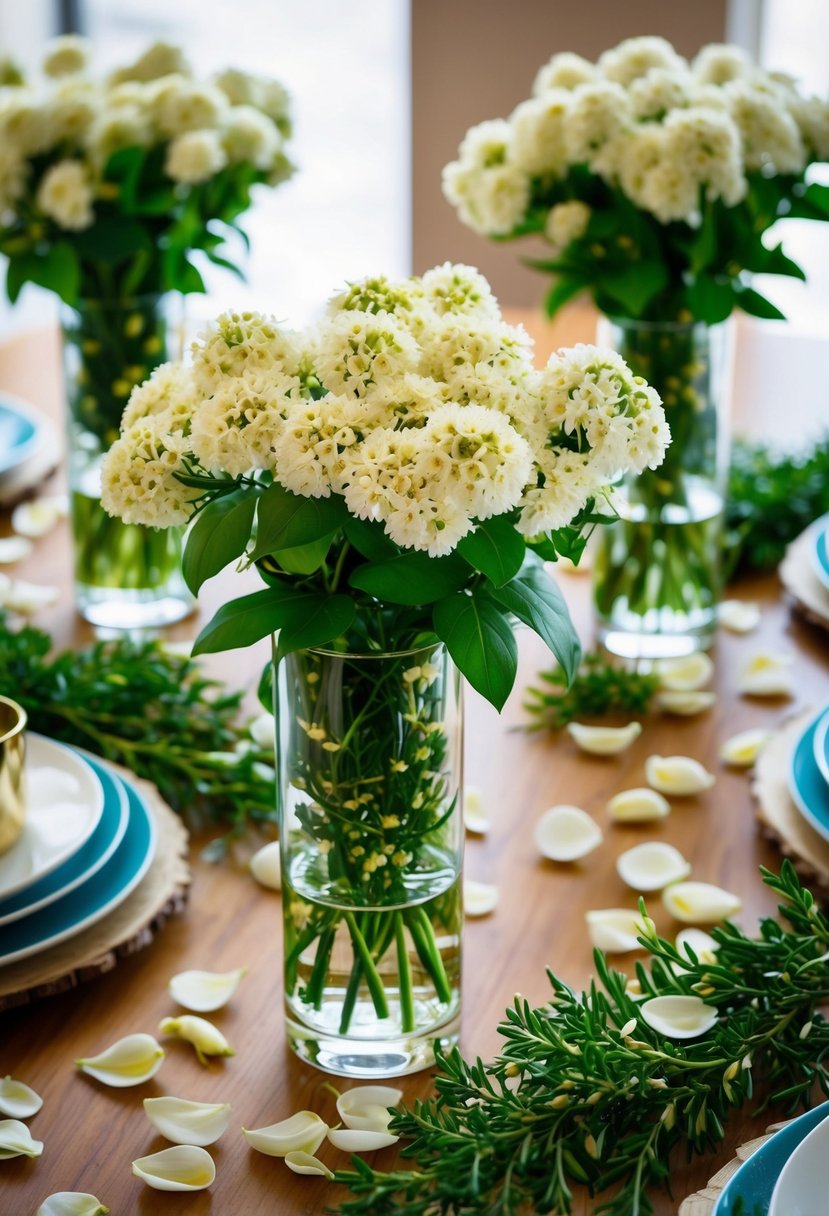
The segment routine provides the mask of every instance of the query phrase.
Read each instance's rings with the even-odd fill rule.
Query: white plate
[[[33,455],[42,440],[41,421],[34,409],[21,400],[6,393],[0,393],[0,476],[16,468]]]
[[[48,874],[82,847],[95,829],[103,813],[104,795],[101,782],[88,763],[72,749],[29,731],[26,736],[26,821],[20,838],[9,851],[0,856],[0,898],[6,898]]]
[[[801,1142],[794,1150],[782,1168],[773,1191],[769,1208],[769,1216],[816,1216],[827,1211],[829,1191],[826,1163],[829,1150],[829,1119],[823,1119]]]

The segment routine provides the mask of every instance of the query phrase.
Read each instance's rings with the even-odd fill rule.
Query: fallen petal
[[[262,885],[270,889],[281,890],[281,856],[280,845],[278,841],[273,841],[260,848],[250,860],[249,867],[254,878]]]
[[[162,1136],[176,1144],[204,1147],[215,1142],[226,1131],[230,1121],[231,1107],[230,1103],[214,1104],[184,1100],[171,1096],[144,1099],[143,1106],[148,1118]]]
[[[741,669],[737,682],[737,691],[744,695],[757,696],[792,696],[794,691],[792,674],[790,669],[793,661],[791,655],[784,653],[760,652],[752,657]]]
[[[676,919],[685,923],[714,923],[726,919],[739,911],[742,905],[739,897],[715,885],[702,882],[691,881],[677,883],[666,888],[662,894],[663,903],[668,912]]]
[[[33,547],[30,541],[22,536],[13,536],[0,539],[0,564],[12,564],[27,557],[32,551]]]
[[[0,1080],[0,1114],[15,1119],[26,1119],[37,1113],[42,1106],[43,1100],[36,1092],[27,1085],[7,1075],[4,1079]]]
[[[754,764],[761,751],[771,737],[772,732],[763,729],[755,728],[736,734],[725,741],[720,747],[720,757],[724,763],[737,767],[749,767]]]
[[[13,530],[21,536],[34,539],[44,536],[54,527],[64,514],[64,498],[46,497],[32,501],[20,503],[12,512],[11,521]]]
[[[275,719],[272,713],[265,711],[251,722],[248,729],[252,739],[261,750],[273,752],[275,745]]]
[[[463,880],[463,902],[464,914],[469,917],[474,917],[486,915],[493,911],[498,904],[498,890],[496,886],[472,880]]]
[[[188,1009],[200,1012],[214,1011],[224,1006],[233,996],[247,971],[245,967],[226,973],[218,973],[196,970],[186,971],[173,976],[168,985],[168,990],[172,998],[179,1004]]]
[[[718,621],[721,626],[735,633],[745,634],[754,630],[759,624],[761,617],[760,607],[755,603],[733,600],[725,600],[720,603],[718,610]]]
[[[565,727],[580,749],[594,755],[616,755],[628,748],[641,732],[643,726],[637,721],[633,721],[622,727],[616,728],[605,726],[592,726],[575,722],[570,723]]]
[[[619,908],[589,910],[585,915],[591,940],[594,947],[605,953],[622,953],[643,948],[637,938],[644,930],[640,913],[635,910]]]
[[[105,1216],[111,1210],[104,1205],[94,1196],[88,1193],[70,1192],[65,1191],[52,1194],[38,1208],[35,1216]]]
[[[301,1152],[305,1154],[314,1154],[324,1139],[330,1127],[314,1112],[303,1110],[278,1123],[257,1129],[242,1129],[243,1134],[252,1148],[266,1155],[277,1157],[284,1157],[293,1152]]]
[[[690,757],[680,756],[665,757],[654,755],[647,758],[645,765],[646,780],[652,788],[664,794],[683,796],[699,793],[711,788],[715,780],[714,775],[708,772],[700,762]]]
[[[43,1143],[33,1139],[30,1131],[26,1124],[17,1119],[0,1120],[0,1161],[20,1156],[31,1158],[38,1158],[43,1153]]]
[[[554,861],[565,862],[576,860],[586,855],[598,846],[604,838],[601,830],[593,818],[578,806],[560,805],[549,808],[537,822],[534,833],[535,843],[543,856]]]
[[[624,852],[618,857],[616,865],[617,871],[624,882],[635,890],[642,891],[661,890],[670,883],[675,882],[687,877],[691,870],[691,865],[674,846],[662,841],[650,841],[635,846]]]
[[[75,1060],[76,1065],[80,1070],[105,1084],[114,1087],[128,1087],[140,1084],[152,1078],[159,1070],[165,1054],[158,1042],[149,1034],[140,1033],[124,1037],[95,1057]]]
[[[675,943],[676,949],[681,953],[685,953],[691,960],[691,950],[700,963],[712,963],[716,961],[716,952],[719,947],[717,942],[707,933],[702,930],[693,927],[679,931],[676,936]]]
[[[640,1006],[641,1015],[644,1021],[658,1033],[674,1039],[689,1039],[698,1037],[712,1028],[718,1020],[718,1013],[716,1008],[706,1004],[697,996],[669,995],[650,999]]]
[[[386,1131],[391,1117],[392,1109],[398,1105],[403,1095],[401,1090],[391,1086],[365,1085],[351,1088],[338,1096],[336,1104],[340,1118],[347,1128],[357,1130]]]
[[[43,607],[48,607],[56,603],[59,597],[59,590],[56,586],[35,584],[23,580],[15,579],[6,588],[3,595],[3,606],[15,613],[26,616],[33,614]]]
[[[489,831],[490,821],[485,809],[482,791],[477,786],[467,785],[464,789],[463,816],[465,829],[474,834],[484,834]]]
[[[606,809],[611,818],[618,822],[645,822],[665,818],[670,812],[670,805],[666,799],[655,790],[645,787],[639,787],[620,792],[609,800]]]
[[[285,1154],[285,1163],[295,1174],[323,1176],[330,1180],[334,1179],[334,1173],[313,1155],[299,1151],[293,1151]]]
[[[658,693],[656,699],[658,707],[664,712],[682,716],[691,716],[710,709],[716,704],[717,696],[713,691],[693,691],[662,691]]]
[[[661,689],[673,691],[694,691],[702,688],[711,680],[714,670],[714,663],[704,651],[697,651],[686,656],[663,660],[655,667]]]
[[[194,1046],[199,1061],[204,1065],[208,1056],[231,1056],[235,1054],[225,1037],[219,1029],[206,1019],[192,1015],[182,1015],[176,1018],[169,1017],[162,1020],[158,1030],[163,1034],[178,1038],[190,1043]]]
[[[333,1129],[328,1132],[328,1139],[335,1147],[347,1152],[364,1152],[375,1151],[389,1146],[399,1141],[399,1136],[378,1130],[356,1129],[347,1128],[345,1129]]]
[[[209,1153],[203,1148],[181,1144],[138,1159],[132,1162],[132,1172],[152,1188],[164,1191],[174,1191],[178,1192],[202,1190],[210,1186],[215,1178],[215,1164]]]

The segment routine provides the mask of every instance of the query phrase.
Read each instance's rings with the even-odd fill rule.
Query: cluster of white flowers
[[[487,236],[509,234],[525,217],[536,183],[561,181],[573,165],[584,165],[610,185],[621,188],[637,207],[652,214],[661,222],[699,222],[701,199],[721,199],[731,207],[746,195],[748,172],[799,174],[813,160],[829,159],[829,99],[801,96],[790,78],[760,69],[737,47],[709,45],[688,63],[661,37],[631,38],[601,55],[595,64],[568,52],[555,55],[536,77],[533,97],[519,105],[508,120],[489,120],[471,129],[462,142],[457,159],[444,168],[444,192],[466,225]],[[568,222],[558,234],[553,220],[546,233],[555,245],[575,238]]]
[[[90,74],[90,46],[83,38],[68,36],[55,39],[47,48],[42,64],[43,78],[34,82],[5,83],[0,86],[0,222],[11,222],[18,213],[35,220],[38,213],[71,232],[93,225],[95,197],[110,197],[111,185],[100,180],[111,154],[127,147],[164,148],[164,175],[172,182],[187,186],[205,182],[229,165],[248,163],[272,185],[284,180],[293,170],[283,148],[290,129],[288,96],[278,82],[236,71],[225,72],[209,82],[195,81],[180,48],[161,43],[153,45],[134,63],[101,80]]]
[[[669,437],[658,395],[615,354],[584,345],[553,355],[543,370],[533,367],[531,342],[523,331],[505,324],[485,278],[469,267],[446,264],[418,278],[395,282],[375,277],[355,284],[332,300],[324,318],[304,334],[289,333],[258,314],[224,314],[193,347],[190,364],[160,367],[129,399],[120,437],[105,460],[103,498],[105,509],[129,522],[167,527],[187,521],[199,491],[186,489],[175,475],[184,470],[231,477],[266,469],[285,488],[305,497],[341,495],[353,516],[381,522],[395,543],[437,556],[447,553],[480,521],[514,511],[518,530],[528,538],[565,525],[615,474],[659,465]]]

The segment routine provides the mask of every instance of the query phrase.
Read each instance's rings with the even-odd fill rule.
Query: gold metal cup
[[[26,803],[25,792],[25,729],[27,718],[25,710],[11,699],[0,696],[0,854],[5,853],[16,843],[23,829]]]

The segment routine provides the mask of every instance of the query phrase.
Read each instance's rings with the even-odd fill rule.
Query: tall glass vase
[[[388,1077],[418,1070],[433,1064],[435,1041],[449,1047],[458,1039],[460,1015],[462,899],[462,709],[460,676],[442,644],[414,651],[358,655],[317,650],[293,653],[276,664],[277,767],[283,875],[284,991],[288,1042],[298,1055],[329,1072],[356,1077]]]
[[[68,405],[68,462],[74,558],[75,599],[79,612],[95,625],[116,628],[146,628],[169,624],[187,615],[195,604],[181,576],[182,530],[159,530],[121,522],[105,513],[100,503],[100,468],[103,455],[118,436],[120,419],[132,388],[143,381],[156,366],[181,352],[169,350],[167,305],[164,296],[154,295],[132,299],[84,300],[62,312],[65,385]]]
[[[655,470],[625,479],[615,488],[612,501],[617,517],[599,532],[593,561],[593,597],[599,640],[610,652],[632,660],[680,656],[705,648],[712,642],[721,587],[721,541],[728,460],[727,388],[730,348],[728,324],[714,327],[701,323],[664,323],[606,318],[598,339],[620,352],[634,372],[646,378],[661,394],[672,437],[664,462]]]

